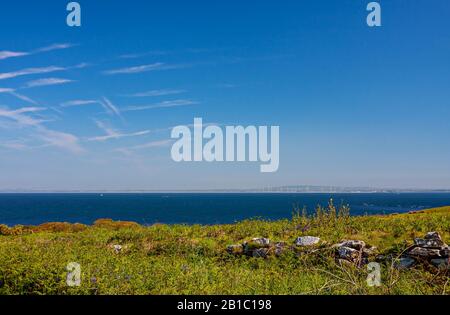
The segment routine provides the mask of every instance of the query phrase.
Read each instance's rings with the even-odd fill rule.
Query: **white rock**
[[[306,236],[302,237],[298,237],[295,242],[295,245],[300,246],[310,246],[318,244],[320,242],[320,238],[311,236]]]
[[[346,247],[358,250],[360,250],[366,247],[366,245],[364,241],[356,240],[345,240],[338,244],[334,246],[339,247]]]
[[[119,254],[122,250],[122,246],[120,245],[113,245],[113,248],[116,254]]]

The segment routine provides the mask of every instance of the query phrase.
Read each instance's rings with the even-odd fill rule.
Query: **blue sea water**
[[[92,224],[98,218],[110,218],[116,220],[134,221],[143,224],[165,223],[170,224],[180,223],[187,224],[207,224],[230,223],[251,218],[261,218],[274,220],[284,218],[291,218],[295,207],[305,207],[312,212],[317,204],[326,205],[331,197],[336,204],[344,203],[350,205],[352,215],[399,213],[427,208],[450,205],[450,193],[383,193],[337,194],[325,193],[315,194],[287,193],[283,194],[269,193],[258,194],[230,193],[223,194],[217,193],[206,194],[180,193],[166,194],[160,193],[138,194],[100,194],[96,193],[84,194],[63,194],[0,194],[0,224],[6,224],[10,226],[19,224],[28,225],[36,225],[47,222],[64,222]]]

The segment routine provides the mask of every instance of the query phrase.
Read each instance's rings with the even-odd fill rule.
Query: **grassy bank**
[[[379,254],[398,256],[417,237],[421,237],[429,231],[438,231],[446,242],[450,243],[450,207],[441,208],[401,215],[381,216],[349,217],[345,208],[339,210],[332,206],[318,211],[313,218],[297,214],[290,220],[271,222],[253,220],[230,225],[205,226],[157,225],[145,227],[133,223],[99,220],[92,226],[51,223],[36,227],[12,227],[0,226],[0,294],[450,294],[449,272],[421,265],[409,270],[396,270],[389,258],[382,266],[382,283],[380,287],[369,287],[366,283],[368,269],[338,264],[329,250],[321,250],[309,254],[287,251],[279,257],[259,258],[229,255],[226,251],[227,245],[239,243],[255,237],[267,237],[274,241],[284,241],[291,245],[297,237],[307,235],[318,236],[326,243],[333,244],[345,239],[358,239],[377,247]],[[81,287],[70,287],[66,286],[67,264],[74,261],[81,265]],[[113,245],[119,245],[123,248],[118,253]]]

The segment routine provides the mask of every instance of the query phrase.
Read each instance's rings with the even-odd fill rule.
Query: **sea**
[[[205,225],[216,224],[227,224],[249,219],[263,219],[268,220],[289,219],[300,209],[306,208],[309,213],[313,212],[317,205],[326,206],[331,198],[335,205],[345,204],[350,206],[350,213],[355,216],[381,214],[403,213],[430,208],[450,205],[450,193],[287,193],[102,193],[2,193],[0,197],[0,224],[5,224],[9,226],[19,225],[37,225],[47,222],[63,222],[91,224],[96,220],[102,218],[125,221],[132,221],[145,225],[151,225],[156,223],[169,224],[201,224]]]

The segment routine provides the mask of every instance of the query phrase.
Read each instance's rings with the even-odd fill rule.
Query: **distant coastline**
[[[319,194],[324,193],[341,194],[358,194],[362,193],[367,194],[372,194],[382,193],[386,194],[411,193],[450,193],[450,189],[446,189],[442,188],[438,189],[406,188],[385,188],[363,187],[317,186],[300,185],[302,186],[286,186],[259,188],[239,189],[198,189],[150,190],[141,189],[119,190],[86,190],[82,189],[78,190],[24,189],[14,189],[0,190],[0,194],[219,194],[223,193],[240,194],[238,193],[247,194],[276,193],[288,193],[293,194],[297,193],[306,194]]]

